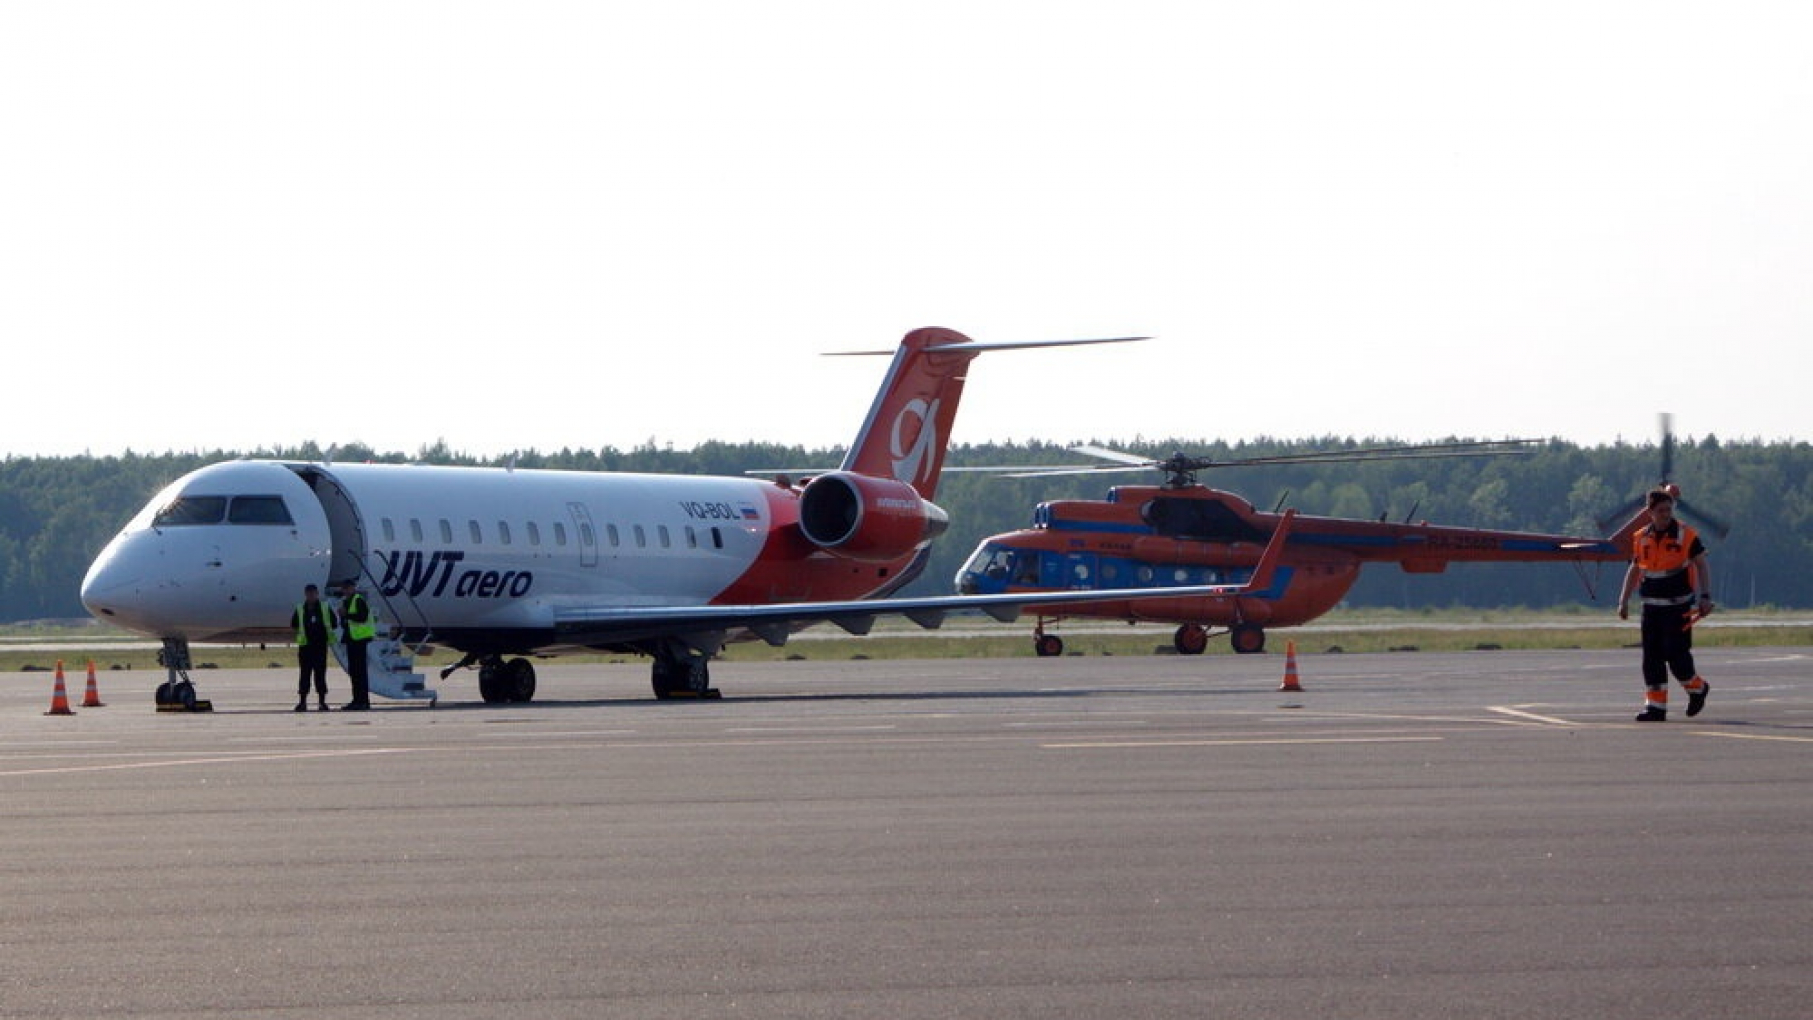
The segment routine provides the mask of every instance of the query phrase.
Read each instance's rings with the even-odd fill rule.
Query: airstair
[[[431,706],[438,702],[438,693],[426,685],[425,675],[414,670],[414,655],[404,644],[392,636],[387,625],[379,622],[377,636],[367,645],[367,668],[369,693],[393,700],[428,700]],[[343,670],[347,667],[344,643],[336,641],[333,646],[335,655]]]

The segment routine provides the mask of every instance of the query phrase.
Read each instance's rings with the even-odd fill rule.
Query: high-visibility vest
[[[1702,549],[1696,531],[1676,519],[1669,530],[1657,534],[1652,528],[1641,528],[1634,537],[1633,560],[1644,576],[1639,593],[1646,598],[1681,600],[1692,595],[1692,582],[1687,574],[1696,548]]]
[[[347,633],[350,640],[357,641],[372,640],[376,634],[376,615],[370,611],[368,602],[363,595],[356,592],[343,600],[342,615],[347,625]],[[366,609],[364,621],[356,619],[355,606]]]
[[[332,644],[338,623],[331,606],[325,602],[317,602],[328,643]],[[308,644],[305,622],[305,614],[308,603],[304,602],[297,605],[295,612],[295,618],[297,622],[296,645],[302,647]]]

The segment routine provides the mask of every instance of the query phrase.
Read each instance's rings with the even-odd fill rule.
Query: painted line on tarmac
[[[1806,737],[1779,735],[1755,734],[1736,733],[1701,730],[1694,730],[1697,735],[1743,740],[1783,742],[1813,743],[1813,737]]]
[[[1397,737],[1265,738],[1243,738],[1155,741],[1112,741],[1040,744],[1041,749],[1127,749],[1220,746],[1348,744],[1408,743],[1419,742],[1442,742],[1447,738],[1436,736],[1402,736]]]
[[[1570,728],[1579,728],[1591,725],[1557,717],[1543,715],[1523,710],[1523,706],[1488,706],[1488,711],[1547,726]],[[1540,707],[1533,705],[1526,707]]]
[[[288,761],[316,758],[349,757],[407,753],[419,749],[397,748],[380,748],[299,752],[261,755],[251,754],[243,755],[133,762],[0,771],[0,778],[42,775],[71,774],[152,769],[204,765]]]

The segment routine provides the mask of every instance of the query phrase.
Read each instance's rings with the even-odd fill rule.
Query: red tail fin
[[[1146,338],[1134,337],[1108,339],[993,343],[977,342],[946,328],[919,328],[906,335],[895,352],[891,368],[841,469],[910,483],[923,500],[934,498],[968,366],[977,353],[988,350],[1119,342]],[[843,352],[853,354],[876,354],[889,352]]]

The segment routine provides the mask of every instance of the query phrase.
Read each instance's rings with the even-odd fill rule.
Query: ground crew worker
[[[367,649],[376,632],[376,620],[364,595],[357,591],[355,579],[348,578],[341,582],[342,599],[340,613],[346,665],[352,688],[352,699],[342,711],[363,711],[370,709],[367,664]]]
[[[308,695],[312,679],[321,712],[329,710],[327,699],[326,664],[329,644],[339,624],[332,607],[320,600],[317,585],[309,584],[304,587],[304,601],[297,606],[292,615],[291,626],[295,633],[299,668],[298,701],[294,711],[303,712],[307,710]]]
[[[1653,489],[1646,498],[1650,524],[1633,535],[1633,558],[1622,586],[1618,611],[1620,619],[1628,619],[1628,602],[1634,590],[1642,599],[1641,634],[1645,705],[1636,722],[1661,722],[1666,720],[1669,672],[1687,689],[1689,700],[1686,715],[1692,718],[1703,709],[1711,686],[1696,673],[1692,650],[1692,623],[1713,610],[1710,576],[1703,545],[1693,529],[1674,518],[1675,496],[1671,487]]]

